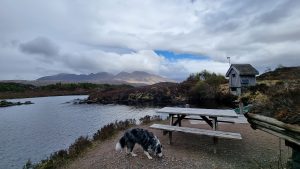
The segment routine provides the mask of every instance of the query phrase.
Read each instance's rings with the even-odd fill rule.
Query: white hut
[[[229,86],[230,90],[233,94],[240,95],[242,92],[242,88],[250,86],[254,86],[256,83],[256,75],[260,74],[259,73],[252,65],[248,64],[231,64],[230,68],[229,69],[226,74],[226,77],[229,77]]]

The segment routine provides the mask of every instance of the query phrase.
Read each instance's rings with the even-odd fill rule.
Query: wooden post
[[[169,131],[169,144],[172,145],[172,133],[173,132]]]
[[[170,125],[173,125],[173,114],[169,114]]]
[[[172,142],[172,133],[173,132],[169,131],[169,143],[171,146]],[[174,125],[173,124],[173,114],[169,114],[170,118],[170,126]]]
[[[297,149],[293,149],[292,156],[292,169],[299,169],[300,167],[300,151]]]
[[[288,146],[292,148],[292,156],[290,164],[288,164],[290,168],[291,167],[293,169],[299,169],[300,167],[300,146],[294,143],[290,142],[286,140],[285,142],[286,146]]]
[[[182,117],[179,115],[177,115],[179,121],[178,122],[178,126],[181,127],[181,121]]]
[[[218,126],[217,121],[217,117],[213,117],[212,119],[213,129],[215,132],[217,130]],[[217,151],[216,148],[218,142],[218,138],[217,137],[213,137],[214,147],[214,153],[216,154]]]
[[[244,114],[243,111],[243,102],[241,101],[239,101],[239,106],[240,114]]]

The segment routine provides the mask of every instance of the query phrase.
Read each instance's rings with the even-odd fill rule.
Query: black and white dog
[[[152,158],[149,153],[162,157],[162,147],[157,137],[153,135],[153,133],[143,129],[138,128],[134,128],[134,129],[127,130],[116,145],[116,151],[121,151],[125,146],[127,147],[126,152],[131,154],[133,156],[137,156],[137,154],[133,153],[133,149],[136,143],[140,144],[144,151],[144,153],[149,159],[153,159]]]

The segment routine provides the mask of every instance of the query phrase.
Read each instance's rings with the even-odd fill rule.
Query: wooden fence
[[[273,118],[251,113],[244,113],[245,116],[253,129],[259,129],[286,140],[286,145],[291,147],[293,149],[292,162],[292,168],[294,169],[300,168],[300,127],[299,125],[295,125],[284,123]]]

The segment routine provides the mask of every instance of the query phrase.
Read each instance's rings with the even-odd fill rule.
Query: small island
[[[27,105],[32,104],[34,103],[30,101],[26,101],[22,103],[23,102],[12,102],[4,100],[1,100],[0,103],[0,107],[7,107],[12,106],[23,105]]]

